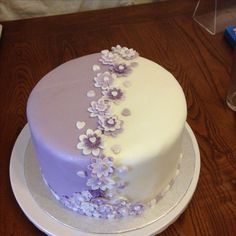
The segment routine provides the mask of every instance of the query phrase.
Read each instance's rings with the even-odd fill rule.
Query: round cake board
[[[48,190],[47,186],[43,184],[42,178],[38,176],[39,171],[37,166],[33,160],[35,159],[34,155],[28,150],[31,146],[31,138],[28,125],[25,126],[19,135],[13,149],[10,162],[10,179],[13,192],[18,203],[25,214],[34,225],[46,234],[50,235],[61,236],[68,235],[72,236],[77,235],[83,236],[106,235],[119,235],[122,231],[122,236],[154,235],[163,231],[177,219],[185,209],[190,201],[196,188],[200,171],[200,155],[198,145],[195,137],[190,127],[186,124],[184,133],[183,144],[183,156],[182,165],[187,171],[182,171],[180,167],[180,173],[170,191],[160,200],[154,209],[150,210],[143,218],[137,218],[137,220],[128,219],[119,221],[119,220],[107,223],[107,227],[103,224],[101,228],[95,228],[102,224],[91,217],[78,216],[77,223],[70,221],[75,213],[64,208],[52,197],[48,198]],[[70,217],[60,217],[61,213]],[[174,194],[176,197],[169,197]],[[182,183],[187,181],[187,185]],[[91,233],[91,228],[94,232]]]

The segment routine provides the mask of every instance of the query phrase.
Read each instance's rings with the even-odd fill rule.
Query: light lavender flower
[[[117,47],[113,47],[111,48],[113,53],[119,54],[122,58],[128,60],[133,59],[137,57],[138,57],[139,54],[133,49],[132,48],[130,49],[126,47],[122,47],[119,45],[115,46]]]
[[[87,186],[91,187],[92,190],[102,189],[100,190],[105,191],[111,189],[115,186],[115,181],[112,179],[108,177],[100,177],[102,178],[95,177],[91,177],[93,178],[89,178],[87,182]]]
[[[90,117],[102,116],[107,115],[110,113],[109,110],[109,105],[104,101],[105,100],[101,98],[97,101],[93,101],[92,100],[91,105],[88,109],[88,110],[90,113]]]
[[[94,82],[95,80],[94,86],[97,87],[101,87],[103,90],[109,88],[113,83],[116,76],[113,74],[112,74],[108,71],[107,71],[103,73],[98,73],[96,77],[94,77]]]
[[[104,205],[100,205],[98,208],[98,212],[100,213],[102,219],[103,218],[115,218],[114,209],[114,207],[112,205],[108,204],[102,204]]]
[[[119,64],[115,64],[110,66],[109,68],[111,72],[115,73],[118,77],[127,76],[128,76],[129,72],[130,74],[131,72],[132,71],[130,67],[123,63]]]
[[[98,158],[91,158],[91,163],[88,168],[91,170],[91,175],[94,177],[99,177],[97,178],[112,176],[110,175],[114,172],[113,159],[111,157],[101,156]]]
[[[86,136],[85,134],[80,135],[79,137],[80,141],[77,145],[77,148],[82,150],[82,151],[84,155],[88,155],[93,154],[91,155],[97,156],[100,154],[100,150],[103,149],[102,141],[101,132],[100,130],[96,130],[94,131],[90,129],[89,128],[86,132]]]
[[[104,134],[109,135],[115,136],[116,135],[121,132],[122,121],[117,118],[119,117],[115,116],[99,116],[99,122],[98,120],[99,127],[103,132],[104,130]]]
[[[144,205],[140,203],[133,203],[130,207],[130,215],[140,215],[144,210]]]
[[[111,100],[115,102],[118,102],[124,98],[124,94],[122,90],[118,88],[114,87],[110,88],[109,89],[102,92],[105,97],[105,99],[107,99]]]
[[[112,64],[116,63],[119,58],[117,54],[112,52],[108,50],[105,50],[101,51],[101,58],[98,60],[100,61],[104,64],[108,65],[112,65]]]
[[[90,202],[82,202],[81,205],[81,209],[84,213],[85,215],[89,216],[93,216],[93,215],[96,211],[96,207],[97,209],[96,205]]]

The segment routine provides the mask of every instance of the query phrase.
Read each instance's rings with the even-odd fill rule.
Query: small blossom
[[[93,214],[96,210],[96,205],[90,202],[82,202],[81,205],[81,209],[84,213],[85,215],[89,216],[93,216]]]
[[[119,64],[116,64],[112,65],[109,67],[110,71],[114,73],[119,77],[123,76],[127,76],[131,71],[131,68],[125,64],[123,63]]]
[[[104,50],[102,51],[101,52],[101,56],[100,60],[103,64],[110,65],[111,65],[117,62],[118,58],[118,55],[117,54],[112,52],[108,50]]]
[[[110,73],[110,72],[107,71],[103,73],[98,73],[96,77],[94,78],[95,82],[95,87],[101,87],[102,89],[106,89],[110,87],[113,83],[114,81],[115,75]]]
[[[77,145],[78,150],[79,149],[82,149],[82,151],[84,155],[88,155],[93,154],[91,155],[98,156],[99,154],[101,149],[103,149],[102,143],[101,132],[100,130],[96,130],[94,131],[90,129],[89,128],[86,132],[86,136],[85,134],[83,134],[79,136],[80,141]]]
[[[122,47],[119,45],[115,46],[117,47],[112,47],[112,52],[119,54],[122,58],[128,60],[133,59],[137,57],[138,57],[138,55],[137,51],[136,51],[133,49],[132,48],[130,49],[126,47]]]
[[[90,113],[90,117],[103,116],[109,114],[109,105],[103,100],[105,99],[100,99],[97,101],[93,101],[92,100],[91,105],[88,109],[88,110]]]
[[[113,163],[113,159],[110,157],[101,156],[98,158],[92,158],[91,161],[91,165],[90,163],[89,168],[91,171],[92,176],[95,176],[99,178],[103,177],[107,177],[111,175],[114,171]]]
[[[124,95],[121,89],[113,87],[114,88],[110,88],[107,90],[102,92],[105,97],[106,98],[115,102],[119,102],[118,101],[123,99]]]
[[[115,185],[115,181],[108,177],[103,177],[99,178],[97,177],[93,177],[89,179],[88,178],[87,185],[87,186],[91,187],[92,191],[93,190],[101,189],[103,191],[107,191],[105,190],[112,189]]]

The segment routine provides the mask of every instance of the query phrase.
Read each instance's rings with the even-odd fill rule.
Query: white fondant
[[[122,80],[116,80],[114,85],[126,91],[126,98],[118,104],[111,104],[111,108],[114,114],[122,114],[123,109],[128,107],[132,112],[132,116],[122,117],[123,122],[123,131],[116,138],[108,137],[105,144],[104,154],[111,156],[113,152],[110,147],[118,143],[122,148],[122,152],[115,154],[115,160],[118,164],[129,166],[130,169],[124,177],[126,181],[130,183],[123,189],[122,194],[132,199],[139,201],[146,201],[164,189],[176,173],[179,158],[181,154],[181,149],[182,133],[184,128],[186,117],[186,101],[182,89],[172,74],[153,62],[144,58],[140,57],[135,60],[138,64],[129,75],[129,79],[133,85],[126,89]]]
[[[76,126],[79,130],[84,128],[86,124],[85,122],[81,121],[77,121]]]

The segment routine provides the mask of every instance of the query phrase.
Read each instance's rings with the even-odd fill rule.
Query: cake
[[[108,50],[74,59],[61,65],[50,72],[40,80],[30,94],[27,105],[27,117],[33,145],[43,179],[57,200],[64,206],[83,215],[99,218],[109,219],[140,215],[147,208],[155,204],[166,193],[173,183],[178,173],[182,156],[181,143],[186,120],[186,100],[181,87],[175,78],[161,66],[140,56],[137,51],[118,45]]]

